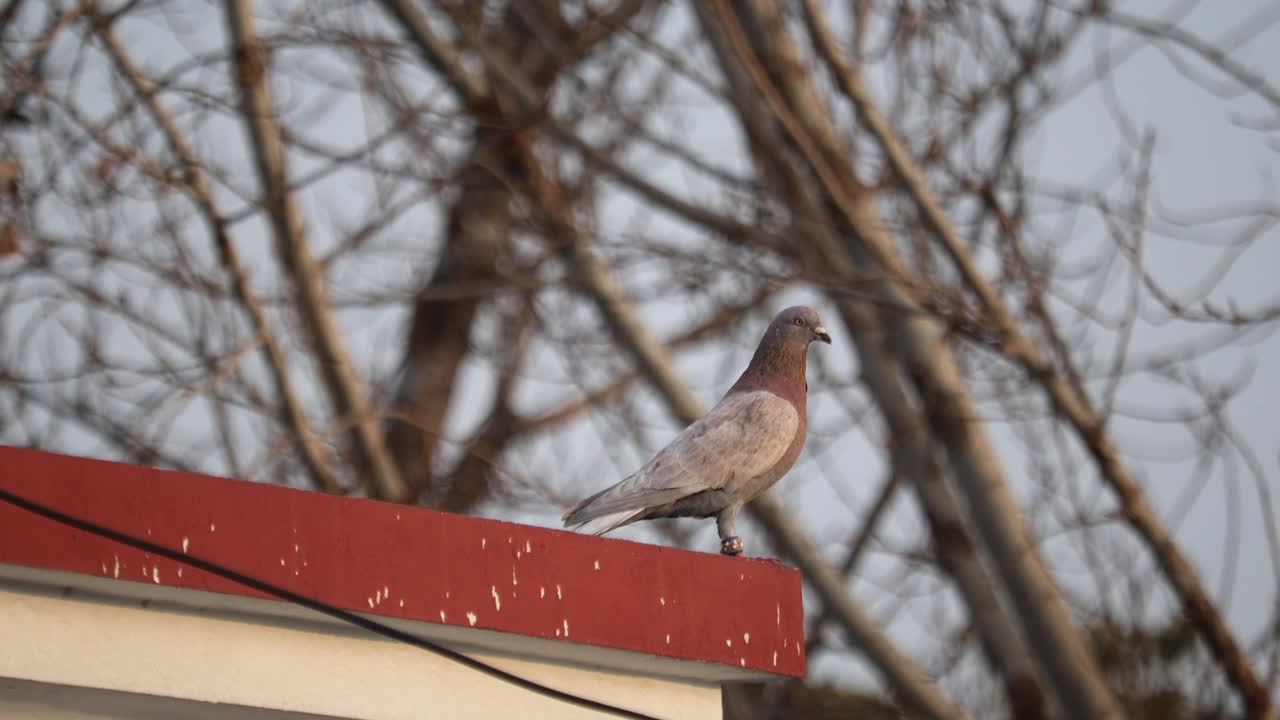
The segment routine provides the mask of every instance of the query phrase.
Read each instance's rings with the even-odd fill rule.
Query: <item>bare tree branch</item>
[[[1073,425],[1121,502],[1122,512],[1156,557],[1182,601],[1183,607],[1199,628],[1240,693],[1251,713],[1260,718],[1272,717],[1271,698],[1259,682],[1242,651],[1198,580],[1195,572],[1170,537],[1102,429],[1103,421],[1094,413],[1080,388],[1071,388],[1020,329],[1001,299],[985,280],[907,152],[866,91],[858,75],[842,63],[829,32],[820,23],[812,0],[806,0],[806,14],[810,28],[845,95],[852,101],[927,222],[968,285],[978,297],[1002,339],[1001,349],[1024,367],[1032,379],[1042,385],[1056,407]]]
[[[200,209],[232,281],[235,292],[261,341],[274,382],[280,393],[282,422],[292,430],[304,463],[317,487],[329,493],[338,493],[343,491],[310,425],[288,369],[287,361],[269,324],[263,303],[251,286],[228,230],[227,223],[217,210],[199,162],[167,110],[161,105],[153,84],[132,61],[109,25],[100,25],[99,36],[121,73],[130,84],[162,130],[170,148],[182,165],[184,178],[183,186]]]
[[[1098,717],[1119,716],[1115,704],[1075,632],[1070,616],[1027,536],[989,443],[979,427],[961,376],[937,324],[924,315],[887,319],[897,328],[887,342],[915,387],[937,440],[946,448],[953,470],[966,497],[977,528],[1001,573],[1030,644],[1034,647],[1065,707],[1085,708]],[[854,267],[878,264],[887,270],[886,280],[878,283],[881,296],[893,305],[915,307],[915,299],[903,286],[904,271],[868,192],[855,192],[852,180],[838,181],[826,158],[841,157],[839,146],[817,151],[814,139],[791,114],[746,41],[734,13],[722,2],[716,3],[728,42],[728,50],[744,68],[816,175],[831,202],[856,233],[858,244],[850,244],[851,259],[834,246],[822,249],[830,268],[850,278]],[[812,123],[821,122],[819,113],[811,109],[802,113]],[[767,47],[776,53],[783,41],[775,35]],[[831,131],[820,127],[816,137],[833,137]],[[794,98],[797,90],[792,83],[789,90]],[[1023,670],[1016,678],[1031,677]],[[887,416],[893,411],[881,405]],[[923,479],[927,473],[912,473]]]
[[[300,215],[286,186],[285,154],[267,86],[268,57],[257,39],[250,0],[227,0],[229,30],[233,39],[235,78],[239,86],[248,130],[253,140],[265,208],[270,218],[281,264],[290,274],[299,295],[299,309],[315,341],[322,376],[337,410],[353,422],[353,443],[367,474],[367,480],[378,497],[400,501],[407,497],[407,490],[387,449],[342,336],[332,316],[324,277],[308,247]]]

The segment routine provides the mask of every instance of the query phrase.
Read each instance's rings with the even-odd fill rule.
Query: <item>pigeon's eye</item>
[[[793,321],[795,325],[800,326],[804,326],[805,322],[803,318],[798,317]]]

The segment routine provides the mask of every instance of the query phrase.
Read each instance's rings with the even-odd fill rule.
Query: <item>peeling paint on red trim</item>
[[[458,515],[364,499],[345,498],[275,486],[0,446],[0,486],[40,503],[193,554],[345,609],[463,627],[471,626],[542,638],[722,664],[797,677],[805,673],[800,573],[771,560],[733,558]],[[41,518],[0,502],[0,562],[243,596],[260,596],[235,583]]]

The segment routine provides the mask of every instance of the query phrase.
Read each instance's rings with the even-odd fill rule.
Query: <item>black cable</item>
[[[434,653],[489,676],[543,696],[588,709],[636,720],[660,720],[653,716],[582,697],[541,684],[490,665],[412,634],[239,572],[210,561],[169,548],[55,509],[0,488],[0,499],[27,511],[73,528],[87,532],[185,564],[233,581],[245,586],[329,616],[379,635]]]

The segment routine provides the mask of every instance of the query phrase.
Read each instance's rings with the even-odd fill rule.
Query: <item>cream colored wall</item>
[[[0,677],[0,720],[102,720],[115,719],[140,720],[333,720],[332,716],[327,716],[248,707],[241,705],[210,703],[57,684],[40,683]]]
[[[284,624],[248,613],[192,612],[91,599],[63,598],[41,589],[0,585],[0,677],[286,711],[375,720],[422,720],[426,718],[543,718],[547,720],[599,718],[604,716],[530,693],[413,647],[343,630]],[[587,697],[664,718],[718,719],[722,716],[718,685],[636,675],[505,656],[488,651],[474,655],[512,673]],[[79,716],[51,714],[50,719]]]

